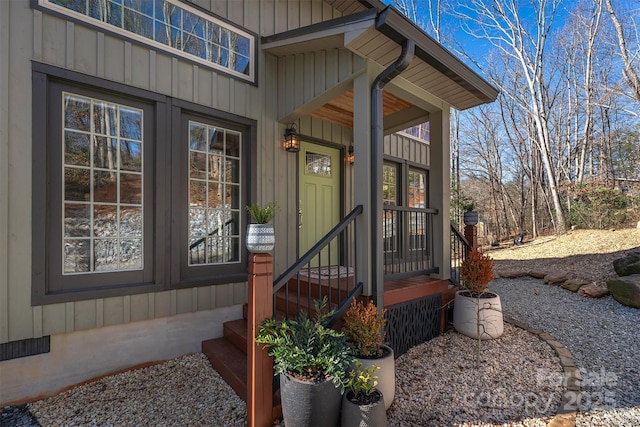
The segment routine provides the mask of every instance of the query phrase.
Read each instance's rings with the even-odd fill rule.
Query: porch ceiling
[[[311,116],[317,118],[331,122],[349,128],[353,128],[354,96],[354,91],[351,89],[323,105],[310,113]],[[386,91],[383,95],[384,99],[383,104],[383,113],[384,117],[391,117],[395,114],[411,108],[412,104]],[[426,116],[426,111],[423,116]]]
[[[498,93],[496,89],[392,7],[388,7],[378,13],[379,1],[351,1],[333,0],[328,3],[350,15],[262,38],[262,49],[277,56],[285,56],[330,49],[345,48],[385,68],[399,57],[403,41],[408,39],[416,41],[416,52],[413,61],[400,77],[412,87],[429,95],[431,101],[436,98],[461,110],[494,101]],[[312,116],[351,127],[353,123],[353,93],[349,91],[342,94],[313,111]],[[412,110],[408,116],[409,121],[416,120],[418,116],[427,117],[428,113],[423,108],[421,114],[415,104],[384,92],[385,130],[387,129],[387,117],[404,110]]]

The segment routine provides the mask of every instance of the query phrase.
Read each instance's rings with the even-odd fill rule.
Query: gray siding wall
[[[383,152],[385,156],[389,156],[406,160],[423,165],[428,168],[430,164],[430,148],[429,143],[405,133],[395,133],[384,137],[384,148]]]
[[[289,226],[287,218],[294,213],[297,196],[295,157],[280,148],[285,126],[278,123],[276,81],[280,65],[275,58],[258,51],[258,86],[253,86],[207,69],[96,30],[30,8],[29,0],[0,1],[0,342],[4,342],[113,325],[238,304],[246,301],[246,283],[240,283],[31,307],[31,220],[31,166],[32,159],[31,132],[31,60],[37,61],[156,92],[258,120],[257,175],[257,190],[252,197],[259,201],[277,200],[285,208],[276,221],[279,242],[274,253],[278,273],[296,256],[296,229]],[[269,35],[337,17],[339,13],[321,1],[256,0],[193,0],[196,4],[261,35]],[[351,140],[349,130],[309,119],[298,124],[301,133],[347,145]]]
[[[337,50],[280,58],[258,51],[258,83],[257,87],[122,39],[30,8],[28,0],[0,1],[0,343],[46,335],[77,331],[223,307],[246,302],[246,282],[31,307],[31,217],[31,190],[32,134],[31,110],[32,106],[31,61],[37,61],[178,98],[258,120],[256,187],[251,197],[259,202],[276,201],[283,207],[275,222],[277,241],[274,255],[276,276],[297,258],[297,228],[296,224],[298,199],[297,168],[298,155],[282,151],[282,140],[286,125],[279,122],[281,117],[350,77],[364,67],[362,61],[346,50]],[[196,4],[261,35],[268,35],[338,17],[339,13],[321,1],[261,0],[193,0]],[[306,116],[296,121],[300,134],[346,147],[353,143],[352,130]],[[428,146],[408,136],[392,135],[385,139],[385,154],[428,164]],[[346,214],[353,206],[352,167],[347,164],[343,168],[345,185],[344,208]],[[287,93],[286,98],[279,98],[278,93]]]

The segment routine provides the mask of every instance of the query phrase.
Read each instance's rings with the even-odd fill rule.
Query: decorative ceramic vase
[[[264,253],[273,250],[275,243],[275,236],[273,224],[250,224],[247,226],[246,239],[246,246],[249,251],[253,253]]]
[[[454,305],[454,328],[459,332],[474,339],[478,339],[478,318],[480,325],[480,338],[484,340],[497,338],[502,335],[504,329],[503,316],[500,299],[497,294],[490,292],[483,292],[479,298],[472,296],[469,290],[461,290],[456,293]]]
[[[465,212],[464,213],[463,220],[465,225],[469,226],[473,226],[477,225],[479,221],[479,217],[478,212],[472,211],[467,211]]]
[[[285,426],[306,427],[316,427],[339,426],[341,403],[342,399],[341,392],[330,379],[317,383],[300,381],[287,375],[280,374],[280,382],[281,402],[284,421]]]
[[[395,392],[395,365],[394,352],[392,348],[386,345],[382,345],[383,356],[376,358],[364,358],[356,357],[356,360],[362,363],[361,370],[365,370],[373,365],[380,367],[374,373],[378,378],[378,382],[377,389],[383,394],[385,406],[385,410],[389,408],[394,400]],[[351,368],[351,369],[355,369],[355,362]]]
[[[376,389],[375,393],[379,394],[379,399],[374,403],[361,405],[352,401],[353,392],[350,390],[345,393],[342,402],[341,427],[384,427],[388,426],[388,422],[386,413],[384,396]]]

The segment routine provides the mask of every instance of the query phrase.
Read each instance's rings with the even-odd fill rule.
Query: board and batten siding
[[[275,226],[287,236],[274,253],[283,267],[296,256],[296,230],[288,228],[286,217],[296,210],[295,157],[283,151],[281,145],[284,126],[278,123],[277,110],[276,82],[269,80],[278,74],[277,60],[261,52],[257,43],[258,85],[252,85],[124,39],[32,8],[29,0],[0,2],[0,179],[0,343],[157,318],[239,304],[246,301],[246,283],[227,284],[31,307],[31,220],[24,212],[31,212],[32,158],[31,112],[32,104],[31,61],[36,61],[162,94],[253,119],[258,121],[257,172],[259,178],[252,198],[259,201],[277,200],[286,207],[286,215],[279,215]],[[321,1],[253,0],[194,0],[195,4],[260,35],[269,35],[341,16],[338,12]],[[350,138],[348,130],[317,121],[300,122],[300,131],[318,138],[348,145]]]
[[[385,156],[406,160],[422,165],[427,169],[430,165],[430,146],[428,142],[406,133],[399,132],[385,136],[383,152]]]

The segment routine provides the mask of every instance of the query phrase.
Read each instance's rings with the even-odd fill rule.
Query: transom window
[[[50,9],[64,13],[101,27],[124,30],[134,38],[177,53],[183,56],[223,70],[246,80],[255,81],[254,70],[255,36],[177,0],[39,0],[40,4]]]
[[[63,121],[62,127],[64,199],[63,206],[63,274],[70,274],[109,271],[138,270],[143,269],[143,166],[142,162],[143,140],[143,110],[132,107],[65,92],[62,97]]]
[[[193,121],[189,121],[189,265],[218,264],[240,261],[240,203],[240,167],[241,133]]]

